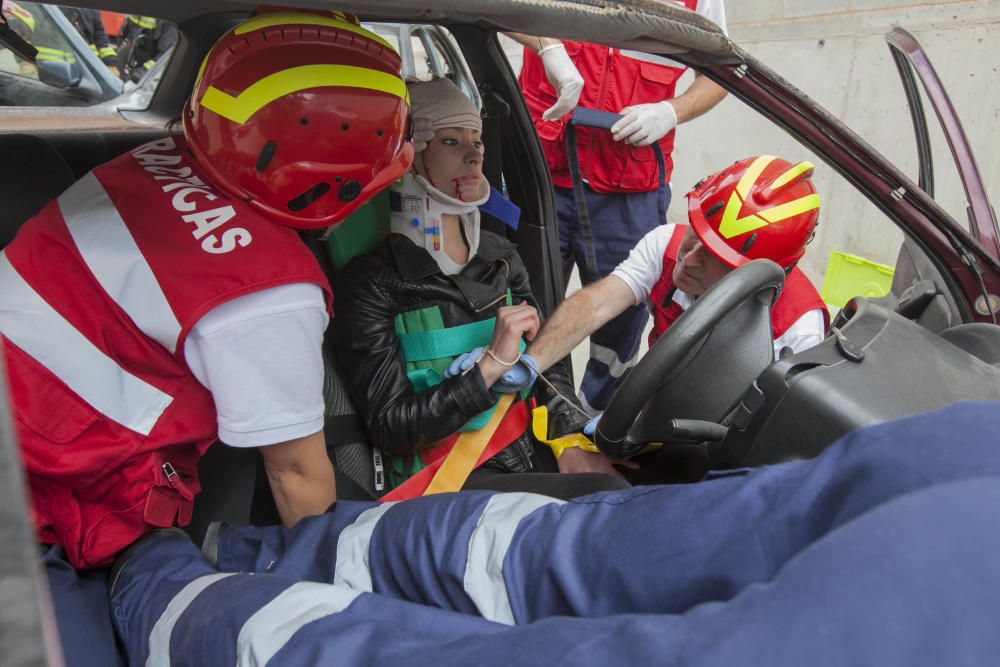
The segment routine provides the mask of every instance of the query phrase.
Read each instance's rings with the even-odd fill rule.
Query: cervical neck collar
[[[390,228],[392,232],[404,235],[430,254],[444,274],[453,275],[461,272],[465,265],[456,263],[445,252],[445,232],[442,221],[442,215],[451,214],[459,217],[461,229],[469,248],[469,259],[474,256],[478,248],[480,233],[480,219],[479,206],[489,199],[489,187],[484,178],[483,183],[484,194],[475,201],[464,202],[447,195],[436,188],[425,178],[410,171],[390,187],[392,198]]]

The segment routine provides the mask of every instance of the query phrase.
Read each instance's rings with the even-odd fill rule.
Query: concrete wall
[[[906,28],[920,40],[945,84],[976,150],[981,170],[991,192],[1000,198],[1000,103],[1000,50],[995,33],[1000,24],[1000,0],[957,0],[929,3],[899,0],[730,0],[727,4],[730,36],[740,45],[845,122],[916,181],[916,149],[902,88],[883,36],[895,24]],[[679,128],[673,182],[675,197],[668,216],[671,220],[684,220],[683,194],[701,177],[745,156],[764,153],[777,154],[792,160],[809,159],[817,163],[816,179],[824,203],[820,229],[801,266],[820,285],[830,249],[859,255],[881,263],[894,264],[902,235],[878,210],[795,141],[735,99],[727,98],[712,112]],[[929,118],[936,155],[937,198],[959,221],[965,221],[965,197],[935,119]],[[519,48],[508,48],[515,70],[520,66]]]
[[[916,152],[914,136],[899,78],[883,36],[894,24],[906,28],[920,40],[949,93],[971,141],[990,192],[1000,198],[1000,49],[994,33],[1000,25],[1000,2],[993,0],[918,3],[911,0],[810,0],[742,0],[727,3],[730,35],[736,42],[842,120],[916,181]],[[824,205],[820,229],[801,266],[818,284],[822,279],[830,249],[848,252],[882,263],[893,265],[902,235],[875,207],[788,136],[754,114],[736,99],[726,99],[711,113],[680,128],[676,153],[675,192],[682,193],[701,176],[747,154],[774,153],[793,159],[813,159],[817,165],[817,180]],[[958,221],[965,221],[966,199],[944,139],[933,116],[929,119],[934,147],[937,199]],[[683,216],[682,207],[671,207],[670,218]]]

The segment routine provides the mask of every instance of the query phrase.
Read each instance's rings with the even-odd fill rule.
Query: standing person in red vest
[[[282,522],[290,527],[304,517],[323,513],[336,499],[335,479],[325,447],[322,340],[333,307],[329,282],[296,230],[325,228],[337,223],[410,167],[414,150],[406,138],[409,107],[399,56],[387,41],[334,13],[264,12],[227,33],[209,53],[183,114],[184,137],[170,136],[141,146],[94,169],[24,225],[15,240],[0,254],[0,327],[14,410],[33,506],[33,519],[54,599],[65,654],[70,664],[113,665],[117,660],[107,607],[106,569],[118,552],[154,528],[186,525],[190,521],[200,456],[218,439],[230,446],[259,448]]]
[[[448,78],[409,84],[415,126],[434,130],[425,146],[418,142],[414,168],[390,188],[390,233],[372,252],[354,258],[337,277],[338,314],[333,337],[337,361],[344,367],[347,386],[366,424],[370,440],[383,454],[385,498],[396,500],[424,494],[451,451],[466,446],[455,439],[485,433],[493,413],[507,410],[472,473],[446,488],[530,491],[563,498],[628,486],[623,480],[601,475],[560,475],[535,438],[529,401],[548,406],[549,428],[539,425],[541,439],[579,432],[588,419],[557,392],[574,400],[569,374],[562,364],[551,364],[547,382],[536,383],[531,397],[518,396],[509,409],[498,406],[498,396],[526,390],[536,378],[528,357],[521,357],[522,337],[529,341],[540,326],[527,272],[513,241],[481,228],[482,209],[490,211],[491,188],[483,175],[482,120],[474,104]],[[550,474],[538,474],[548,462]],[[508,222],[517,225],[516,211]]]
[[[607,276],[647,232],[664,221],[669,202],[675,127],[706,113],[723,99],[725,91],[709,79],[696,74],[693,83],[678,95],[677,84],[686,67],[661,56],[585,43],[513,34],[509,35],[526,47],[518,81],[542,144],[553,180],[564,278],[568,280],[574,264],[578,267],[583,286]],[[628,308],[590,336],[591,354],[581,384],[580,398],[592,413],[604,409],[634,362],[648,314],[642,308]],[[575,201],[567,149],[567,120],[576,106],[624,115],[609,131],[584,127],[575,130],[583,197],[590,225],[583,224]],[[723,0],[675,0],[675,4],[698,13],[726,30],[726,20]],[[664,162],[661,167],[651,145],[658,144]]]
[[[754,259],[765,258],[776,262],[786,270],[785,287],[770,312],[775,358],[787,348],[797,352],[822,342],[829,322],[828,310],[810,280],[796,267],[817,226],[820,202],[811,178],[814,166],[808,162],[794,164],[772,155],[747,158],[699,182],[687,196],[689,225],[660,225],[646,235],[611,275],[570,296],[558,308],[528,348],[541,370],[570,352],[584,337],[631,306],[648,308],[655,320],[648,340],[651,346],[697,298],[737,267]],[[568,472],[608,470],[610,463],[603,454],[568,448],[559,459],[560,469]]]

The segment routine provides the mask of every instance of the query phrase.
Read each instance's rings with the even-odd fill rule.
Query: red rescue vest
[[[15,240],[0,255],[0,322],[14,411],[34,507],[34,521],[39,541],[63,545],[72,564],[79,568],[108,565],[116,553],[151,528],[185,524],[190,520],[193,495],[199,491],[196,462],[217,436],[217,417],[211,394],[194,378],[183,357],[184,342],[192,326],[210,310],[237,297],[275,286],[300,282],[321,285],[332,304],[328,283],[317,262],[293,230],[269,222],[244,203],[230,199],[209,185],[181,139],[167,138],[144,145],[93,170],[23,226]]]
[[[771,311],[772,337],[776,339],[786,332],[797,320],[811,310],[820,309],[824,317],[824,327],[829,326],[829,317],[825,304],[808,278],[795,266],[786,277],[784,288]],[[650,297],[654,322],[647,341],[650,347],[665,332],[685,310],[672,299],[675,287],[672,276],[676,262],[677,252],[687,227],[682,225],[676,225],[663,256],[663,267],[659,278],[651,290]]]
[[[578,106],[617,113],[626,106],[664,101],[674,98],[676,83],[686,68],[664,64],[665,58],[588,43],[564,41],[565,48],[585,81]],[[632,146],[614,141],[607,130],[579,127],[576,133],[582,176],[596,192],[647,192],[658,189],[658,168],[652,148]],[[572,188],[567,162],[564,130],[567,117],[553,121],[542,120],[542,113],[557,100],[556,94],[546,77],[541,58],[525,47],[519,83],[542,144],[555,186]],[[675,134],[672,130],[659,141],[665,160],[665,181],[670,182],[673,163],[671,157]],[[696,10],[697,0],[682,0],[687,9]]]

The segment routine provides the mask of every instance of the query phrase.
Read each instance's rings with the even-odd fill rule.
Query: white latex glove
[[[559,119],[569,113],[576,107],[585,81],[568,55],[564,45],[560,43],[544,47],[537,53],[542,59],[547,79],[559,96],[555,103],[543,113],[542,118],[547,121]]]
[[[427,147],[429,141],[433,138],[434,132],[431,119],[419,117],[412,118],[413,128],[413,140],[414,152],[417,153],[424,151]]]
[[[677,116],[674,107],[667,101],[662,102],[641,104],[626,107],[619,112],[624,116],[612,126],[611,130],[614,140],[638,146],[648,146],[658,141],[677,126]]]

